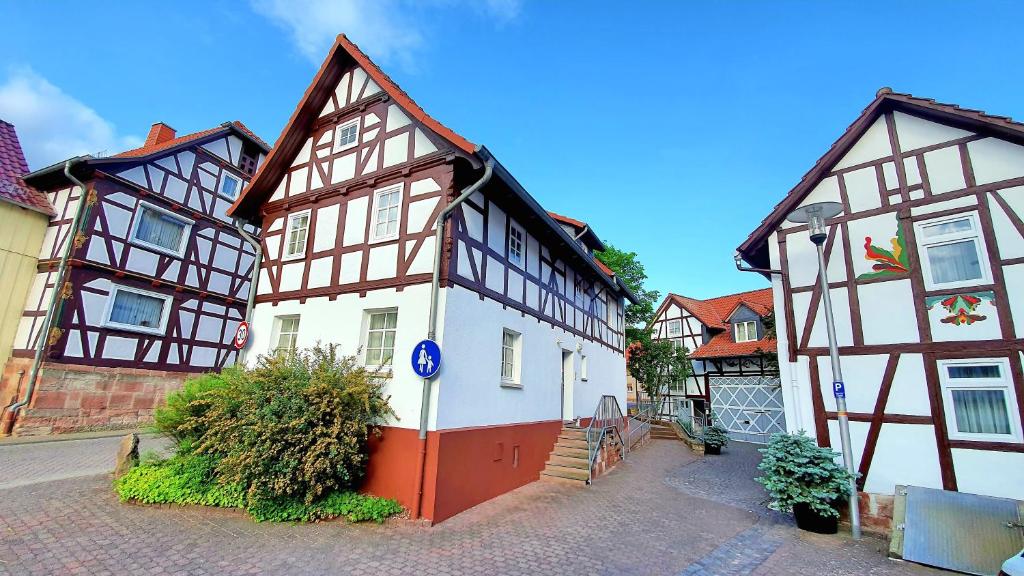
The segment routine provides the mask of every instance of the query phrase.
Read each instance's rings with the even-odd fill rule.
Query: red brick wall
[[[864,532],[888,536],[891,532],[891,526],[893,515],[894,499],[893,495],[858,492],[859,509],[861,518],[861,527]],[[842,511],[841,519],[843,523],[849,524],[849,514],[848,509]]]
[[[154,408],[163,404],[168,393],[181,387],[188,374],[128,368],[107,368],[44,362],[30,405],[21,410],[13,430],[15,436],[54,434],[92,430],[135,428],[152,422]],[[3,373],[7,382],[7,371],[16,371],[9,362]]]

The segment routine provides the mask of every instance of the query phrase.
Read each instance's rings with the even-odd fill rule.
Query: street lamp
[[[826,264],[823,247],[828,235],[825,220],[839,215],[843,210],[842,204],[834,202],[821,202],[799,207],[787,216],[788,222],[808,224],[810,240],[816,245],[818,264],[818,273],[826,324],[833,377],[833,393],[835,397],[844,463],[851,475],[849,485],[850,498],[849,502],[852,533],[855,539],[859,539],[861,535],[859,510],[854,465],[850,437],[848,416],[833,314],[828,284]]]

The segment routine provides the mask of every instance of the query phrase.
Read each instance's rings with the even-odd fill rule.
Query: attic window
[[[257,166],[257,161],[255,156],[243,153],[240,158],[239,167],[242,171],[251,176],[255,174]]]
[[[736,343],[754,341],[758,339],[757,334],[757,325],[755,321],[747,321],[743,322],[739,322],[734,325],[734,339]]]
[[[360,120],[357,118],[340,125],[337,129],[334,151],[337,152],[351,148],[357,145]]]

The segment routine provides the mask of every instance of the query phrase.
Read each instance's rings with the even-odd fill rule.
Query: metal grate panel
[[[785,414],[781,386],[781,381],[778,377],[758,376],[716,376],[709,379],[712,406],[717,422],[729,431],[731,438],[741,441],[766,443],[772,434],[786,431]]]

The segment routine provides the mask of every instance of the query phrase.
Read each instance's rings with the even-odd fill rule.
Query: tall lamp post
[[[835,202],[821,202],[799,207],[787,216],[788,222],[808,224],[810,240],[816,245],[819,272],[818,273],[824,311],[833,377],[833,393],[835,397],[844,463],[851,475],[849,485],[849,505],[852,534],[855,539],[859,539],[861,535],[860,518],[853,457],[852,453],[847,409],[833,314],[828,284],[826,264],[823,247],[828,235],[825,220],[839,215],[843,210],[842,205]]]

